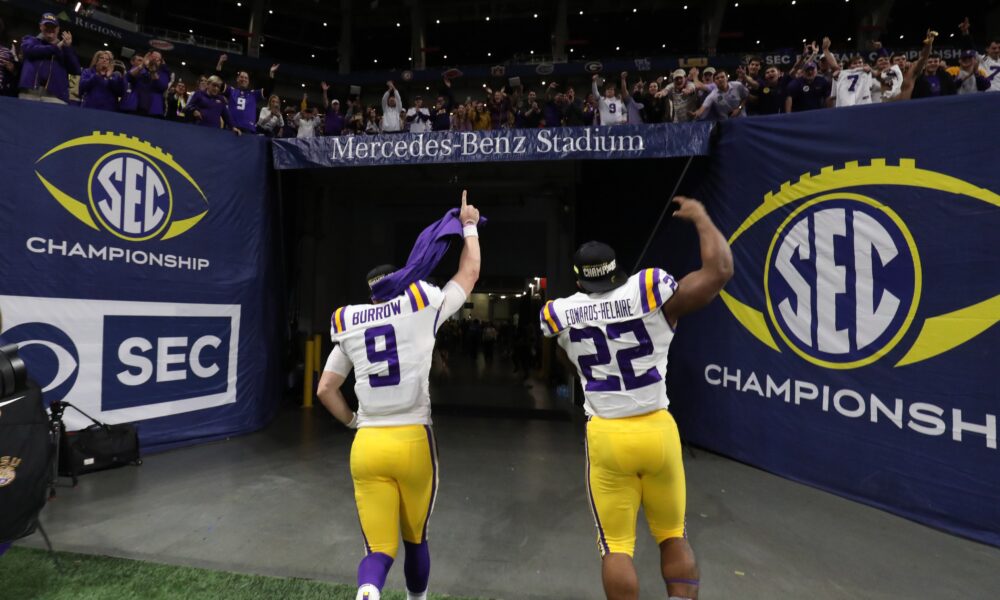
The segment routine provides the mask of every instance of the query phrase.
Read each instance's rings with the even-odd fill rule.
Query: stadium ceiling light
[[[401,27],[401,23],[399,22],[397,22],[396,25],[397,28]]]
[[[485,21],[489,22],[491,17],[487,16],[485,17]]]
[[[182,61],[181,64],[182,66],[186,66],[186,62],[184,61]]]
[[[323,26],[326,27],[328,26],[328,23],[327,22],[323,22]]]
[[[546,81],[543,80],[541,83],[542,85],[546,85]]]
[[[82,2],[77,2],[74,9],[75,12],[79,12],[82,5]]]
[[[899,39],[903,39],[904,37],[904,35],[900,35],[899,38]]]
[[[661,48],[666,48],[666,44],[665,43],[661,45]]]
[[[584,13],[583,9],[582,11],[581,9],[579,12],[579,16],[580,15],[582,16]]]
[[[305,88],[306,86],[305,82],[304,84],[303,82],[301,85],[302,88]]]
[[[311,54],[311,58],[315,58],[316,56],[315,54]]]
[[[949,37],[953,38],[954,37],[954,33],[951,33]]]
[[[447,55],[443,55],[443,58],[446,59],[449,57]]]
[[[436,24],[440,24],[440,19],[436,19],[435,22]]]
[[[848,41],[852,41],[852,37],[848,37],[847,40]]]
[[[373,63],[376,64],[378,63],[378,60],[377,59],[373,59]]]
[[[633,14],[637,13],[637,8],[633,8]]]
[[[574,50],[575,49],[571,48],[569,50],[570,53],[574,52]]]
[[[242,3],[241,2],[237,2],[236,5],[237,7],[241,7],[242,5]]]
[[[792,4],[793,6],[796,4],[796,0],[792,0],[791,2],[791,6]]]
[[[193,35],[193,29],[189,29],[189,33],[192,33]]]
[[[538,18],[538,14],[536,13],[534,13],[533,15],[534,16],[532,17],[537,19]]]
[[[273,15],[273,10],[271,9],[269,9],[268,13],[272,15]]]
[[[529,53],[532,55],[534,54],[534,51],[532,50],[531,49]]]
[[[110,45],[106,42],[104,42],[104,47],[108,47]]]
[[[620,51],[620,46],[616,46],[616,51]]]
[[[683,8],[683,10],[688,10],[688,5],[684,5]]]
[[[429,90],[430,89],[429,86],[425,86],[425,90]]]
[[[739,2],[735,2],[734,5],[734,7],[738,8],[739,6]]]
[[[488,57],[491,57],[492,55],[491,51],[490,53],[489,51],[487,54]]]
[[[236,40],[235,36],[234,38],[231,38],[231,41],[235,42]]]
[[[761,40],[756,40],[756,44],[759,44],[757,45],[761,44]]]
[[[411,61],[413,60],[412,57],[408,57],[408,60]]]

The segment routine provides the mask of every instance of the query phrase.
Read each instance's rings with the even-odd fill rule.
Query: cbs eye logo
[[[848,187],[879,186],[880,190],[910,186],[960,195],[1000,207],[1000,195],[944,174],[917,168],[913,160],[902,159],[897,167],[877,158],[868,165],[850,163],[841,169],[825,168],[817,175],[804,175],[797,183],[784,183],[778,192],[765,195],[764,202],[750,214],[728,240],[731,246],[754,225],[781,208],[799,204],[775,228],[763,261],[763,311],[751,306],[724,290],[720,295],[735,319],[760,341],[778,352],[782,350],[771,331],[776,332],[782,343],[805,361],[828,369],[853,369],[874,363],[894,350],[914,324],[923,291],[923,267],[915,238],[900,215],[874,197],[841,190]],[[976,299],[955,311],[922,320],[917,338],[895,365],[901,366],[922,361],[961,345],[1000,321],[1000,295],[981,302]]]
[[[94,230],[102,229],[128,242],[142,242],[156,238],[166,240],[182,234],[194,227],[208,212],[207,197],[192,177],[168,154],[147,142],[122,134],[93,132],[95,133],[66,141],[45,153],[35,164],[40,164],[47,159],[58,161],[46,176],[36,169],[36,175],[46,189],[69,213]],[[90,167],[85,181],[79,181],[80,162],[93,158],[73,149],[89,146],[106,146],[112,149],[99,155]],[[86,201],[75,198],[65,189],[85,189]],[[77,153],[69,157],[54,157],[64,151]]]

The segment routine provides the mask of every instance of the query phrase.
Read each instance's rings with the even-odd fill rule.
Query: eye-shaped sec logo
[[[132,242],[141,242],[153,239],[171,239],[193,228],[208,213],[208,203],[206,195],[187,171],[168,154],[148,142],[122,134],[95,132],[89,135],[69,140],[51,149],[38,159],[38,165],[50,158],[60,163],[58,169],[46,169],[47,175],[36,169],[36,175],[49,193],[71,214],[92,229],[103,229],[121,239]],[[93,153],[88,157],[69,149],[90,146],[110,146],[111,150],[98,156],[85,170],[80,169],[80,162],[93,160]],[[86,202],[75,197],[71,191],[86,186]],[[90,173],[85,182],[72,180],[71,176],[82,171]],[[53,157],[67,151],[71,156]]]
[[[897,199],[904,186],[939,191],[1000,207],[999,194],[943,173],[918,168],[912,159],[902,159],[894,166],[881,159],[873,159],[867,166],[852,162],[839,169],[825,167],[816,175],[806,174],[796,183],[784,183],[777,192],[769,193],[729,238],[730,246],[761,221],[785,207],[797,206],[774,230],[763,263],[763,310],[753,307],[725,290],[719,294],[735,319],[762,343],[781,353],[772,331],[776,332],[783,343],[806,362],[829,369],[853,369],[875,363],[894,350],[913,326],[919,326],[917,337],[894,365],[898,367],[923,361],[960,346],[1000,321],[1000,294],[984,301],[972,297],[952,312],[916,319],[923,291],[923,268],[916,238],[899,215],[879,199],[843,189],[865,187],[873,189],[879,198]]]

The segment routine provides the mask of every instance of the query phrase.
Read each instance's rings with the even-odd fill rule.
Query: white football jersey
[[[358,427],[430,424],[429,378],[436,332],[440,324],[460,308],[466,299],[465,291],[456,282],[449,282],[443,290],[425,282],[419,281],[410,285],[406,292],[392,300],[377,304],[351,305],[336,309],[331,319],[331,340],[338,345],[328,359],[326,369],[347,376],[352,364],[355,371],[355,391],[359,400]]]
[[[558,342],[578,369],[584,389],[586,414],[606,418],[620,418],[644,414],[668,407],[665,380],[669,348],[674,332],[661,308],[678,288],[674,278],[661,269],[645,269],[630,277],[624,285],[608,292],[593,294],[578,293],[572,296],[547,302],[541,312],[541,327],[547,337],[558,336]]]
[[[600,125],[609,125],[622,124],[627,122],[627,110],[622,100],[618,98],[609,99],[605,97],[600,97],[598,102],[600,119]]]
[[[990,87],[985,91],[993,92],[1000,91],[1000,59],[993,59],[986,55],[980,55],[979,67],[985,71],[985,75],[990,82]]]
[[[831,96],[836,99],[835,107],[852,106],[862,104],[872,104],[871,91],[876,84],[881,85],[875,81],[871,72],[867,72],[862,68],[840,70],[839,77],[835,80]]]

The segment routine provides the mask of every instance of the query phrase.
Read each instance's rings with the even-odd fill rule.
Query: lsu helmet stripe
[[[408,288],[413,295],[416,301],[417,305],[417,310],[421,310],[426,307],[426,303],[419,288],[415,282]]]
[[[410,302],[411,308],[414,313],[418,310],[416,298],[411,288],[407,288],[406,293]]]
[[[553,302],[549,300],[546,304],[543,309],[543,313],[545,320],[553,334],[558,333],[560,329],[557,324],[557,323],[553,317],[553,313],[551,309]]]

